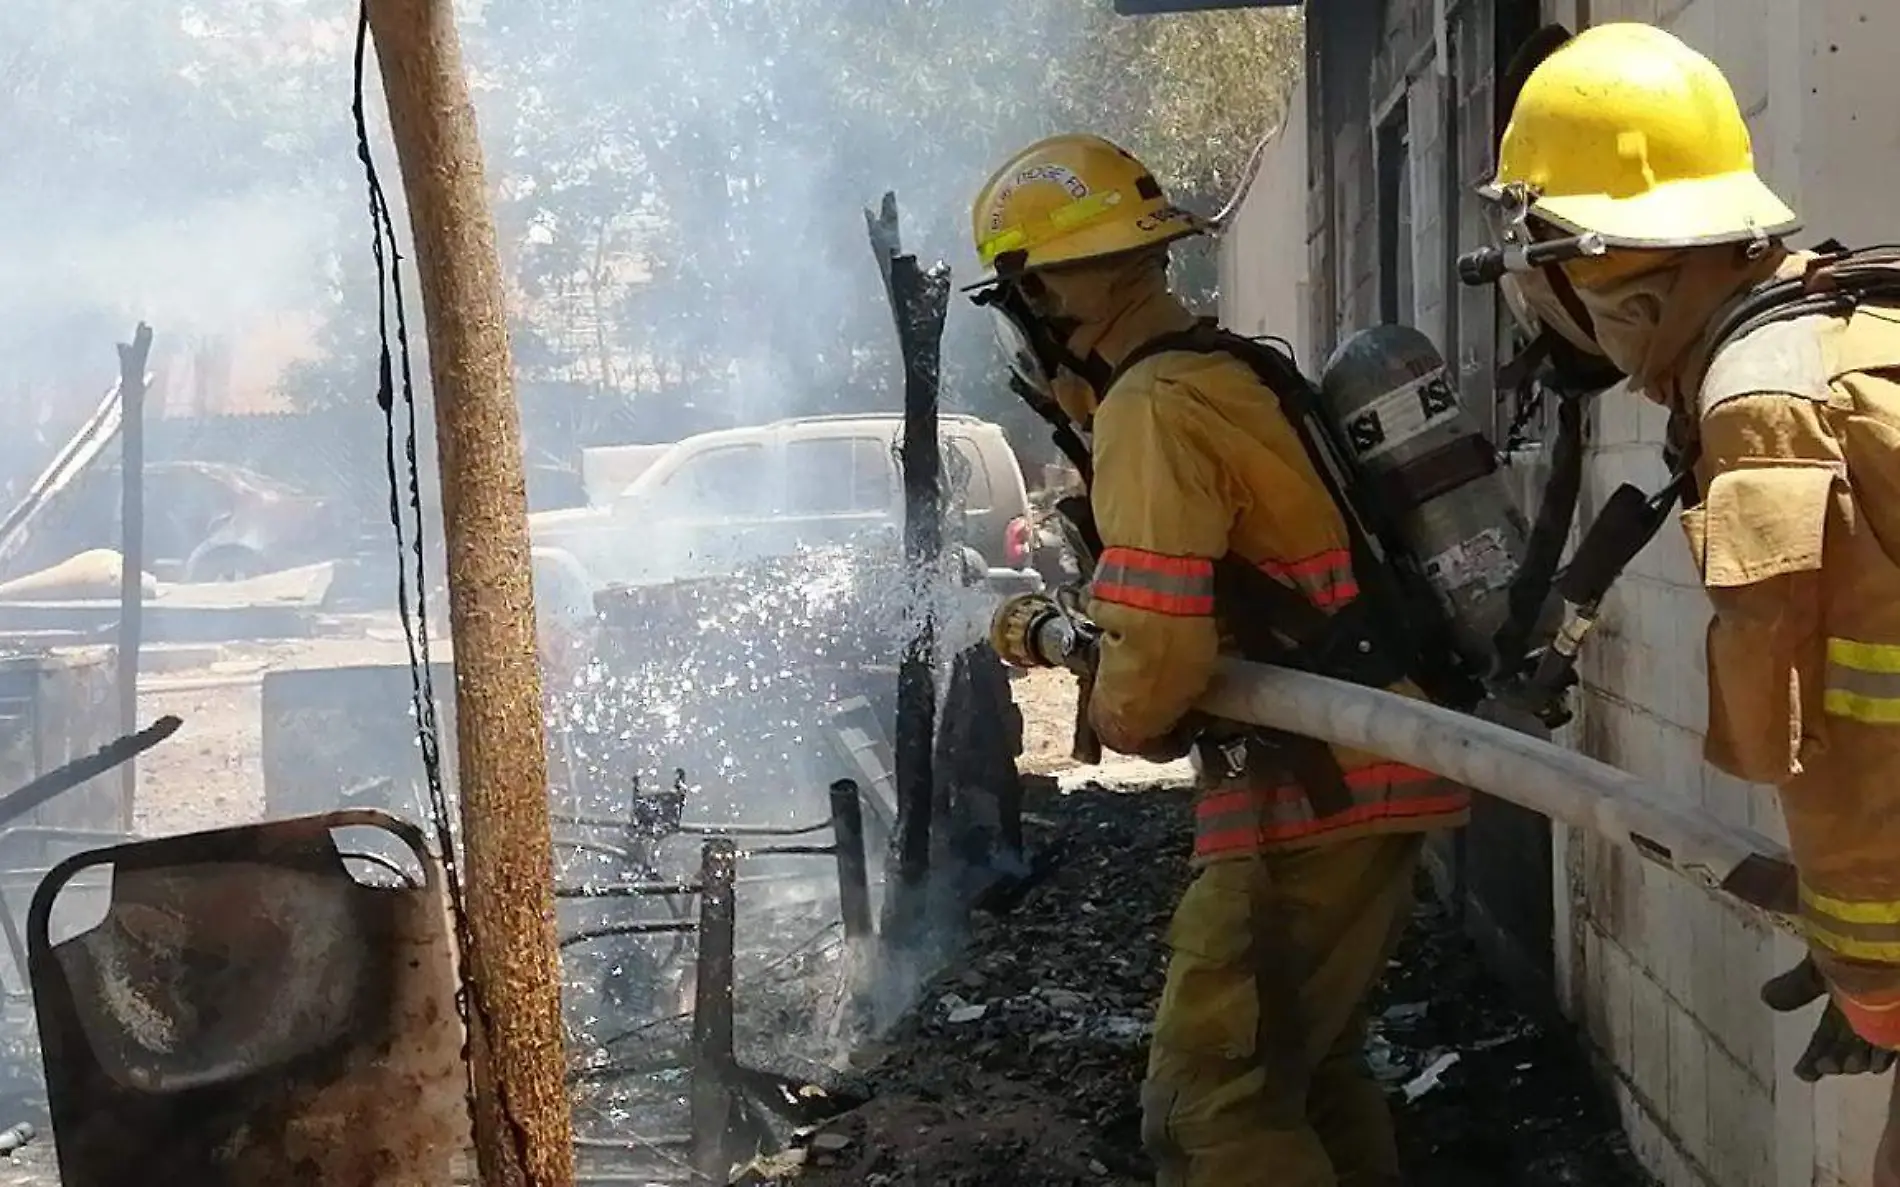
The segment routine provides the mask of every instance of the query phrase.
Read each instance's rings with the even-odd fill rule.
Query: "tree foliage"
[[[1212,212],[1232,194],[1259,139],[1276,124],[1300,59],[1296,14],[1244,11],[1141,20],[1115,17],[1101,0],[677,0],[662,7],[596,0],[488,0],[474,44],[491,87],[484,95],[525,314],[545,345],[546,373],[631,395],[651,437],[771,413],[893,405],[892,335],[858,212],[888,187],[899,192],[908,247],[968,267],[967,205],[986,174],[1012,149],[1055,130],[1098,129],[1150,160],[1183,203]],[[946,343],[951,401],[1002,412],[982,319],[958,309]]]
[[[894,336],[860,215],[889,188],[900,195],[907,248],[969,271],[968,203],[985,176],[1014,148],[1054,130],[1100,130],[1148,159],[1183,204],[1211,212],[1231,196],[1258,139],[1275,125],[1299,61],[1298,16],[1283,9],[1119,19],[1105,0],[464,0],[460,3],[517,317],[516,344],[530,431],[554,422],[576,439],[664,438],[701,427],[783,413],[895,406]],[[284,390],[305,407],[362,401],[372,369],[374,290],[349,111],[350,0],[12,1],[0,7],[0,213],[19,259],[52,218],[65,231],[133,222],[151,231],[227,199],[266,209],[291,189],[321,194],[321,216],[284,215],[312,243],[298,285],[329,312],[315,359],[288,375]],[[1002,414],[984,320],[958,301],[946,343],[949,400]],[[84,301],[36,301],[41,320]],[[236,284],[205,268],[207,287]]]
[[[156,4],[138,0],[9,0],[0,6],[0,351],[9,360],[3,379],[13,395],[72,382],[74,355],[90,358],[92,377],[111,372],[111,341],[130,332],[128,311],[165,320],[151,305],[192,303],[180,293],[212,297],[199,302],[209,313],[221,296],[241,303],[248,278],[237,274],[241,262],[219,252],[219,243],[260,209],[275,208],[291,218],[284,195],[322,182],[322,163],[341,142],[314,113],[321,80],[316,49],[302,33],[304,0],[217,0]],[[313,254],[328,248],[327,236],[314,235],[268,263],[307,270]]]

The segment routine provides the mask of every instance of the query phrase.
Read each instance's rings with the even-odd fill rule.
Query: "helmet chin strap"
[[[1058,343],[1061,365],[1085,381],[1094,391],[1098,402],[1106,395],[1109,384],[1113,377],[1114,369],[1100,354],[1091,349],[1086,355],[1078,355],[1068,344],[1079,330],[1079,325],[1071,323],[1060,328],[1051,325],[1052,336]]]

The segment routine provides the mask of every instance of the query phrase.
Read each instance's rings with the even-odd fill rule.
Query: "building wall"
[[[1220,317],[1231,330],[1251,336],[1271,335],[1287,340],[1300,364],[1310,370],[1318,366],[1312,355],[1306,310],[1311,299],[1305,220],[1307,196],[1307,118],[1304,88],[1295,88],[1282,124],[1261,152],[1260,165],[1220,239]]]
[[[1483,241],[1484,219],[1468,188],[1488,173],[1492,158],[1492,82],[1509,26],[1521,35],[1543,18],[1577,27],[1624,18],[1662,23],[1717,61],[1729,75],[1751,124],[1759,168],[1809,220],[1803,243],[1832,235],[1852,244],[1894,239],[1892,194],[1900,182],[1900,125],[1889,116],[1897,94],[1888,47],[1900,42],[1900,7],[1875,0],[1406,0],[1318,0],[1308,6],[1307,364],[1325,357],[1342,336],[1394,314],[1425,329],[1456,364],[1467,398],[1488,404],[1494,429],[1509,419],[1490,389],[1502,343],[1495,298],[1450,281],[1454,252]],[[1814,1011],[1782,1019],[1758,1003],[1758,985],[1799,958],[1794,942],[1759,928],[1715,898],[1593,838],[1554,829],[1547,866],[1555,934],[1546,957],[1560,1004],[1596,1049],[1639,1153],[1668,1187],[1786,1187],[1865,1183],[1883,1111],[1886,1083],[1840,1077],[1810,1089],[1789,1073],[1812,1031]],[[1611,597],[1586,664],[1577,720],[1561,740],[1673,790],[1726,820],[1785,837],[1772,793],[1722,776],[1699,761],[1707,705],[1701,641],[1709,612],[1679,531],[1670,527],[1637,560]],[[1595,401],[1581,516],[1590,516],[1622,481],[1653,489],[1663,480],[1661,411],[1618,389]],[[1510,847],[1512,832],[1473,828],[1463,842],[1465,866]],[[1230,275],[1259,268],[1249,236],[1228,243]],[[1239,287],[1228,315],[1244,325],[1260,296]],[[1403,185],[1403,223],[1390,214]]]
[[[1753,1187],[1865,1183],[1884,1105],[1885,1084],[1843,1078],[1811,1090],[1787,1071],[1806,1044],[1814,1015],[1781,1020],[1758,1004],[1757,986],[1798,959],[1798,946],[1741,918],[1720,901],[1597,841],[1560,832],[1559,975],[1569,1012],[1583,1024],[1615,1074],[1618,1098],[1636,1146],[1666,1183]],[[1878,118],[1900,91],[1878,46],[1900,35],[1900,8],[1858,0],[1595,0],[1587,5],[1590,23],[1632,18],[1666,25],[1723,67],[1749,120],[1759,166],[1771,184],[1808,217],[1807,241],[1835,235],[1851,243],[1891,239],[1894,214],[1880,200],[1900,179],[1893,121]],[[1669,528],[1643,553],[1617,588],[1588,663],[1575,745],[1696,801],[1722,819],[1786,839],[1772,793],[1722,776],[1699,761],[1707,709],[1702,639],[1709,612],[1680,532]],[[1597,400],[1583,502],[1589,513],[1623,481],[1654,489],[1663,477],[1661,410],[1618,389]],[[1548,15],[1577,27],[1574,3],[1545,5]]]

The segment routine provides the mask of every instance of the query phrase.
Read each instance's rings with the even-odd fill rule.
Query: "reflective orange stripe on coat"
[[[1857,1035],[1871,1045],[1888,1050],[1900,1050],[1900,994],[1866,995],[1848,993],[1836,986],[1832,990],[1831,996],[1844,1017]]]
[[[1294,587],[1322,610],[1333,611],[1356,598],[1360,592],[1352,569],[1349,549],[1339,548],[1324,551],[1292,562],[1262,561],[1257,567],[1268,576]]]
[[[1110,547],[1103,551],[1089,589],[1093,598],[1161,614],[1184,617],[1211,616],[1215,610],[1213,562],[1207,558],[1180,556],[1127,547]]]
[[[1388,832],[1393,824],[1416,830],[1424,818],[1461,816],[1469,807],[1469,793],[1463,788],[1421,769],[1393,762],[1378,761],[1342,772],[1353,803],[1343,810],[1317,818],[1305,788],[1293,783],[1267,788],[1226,788],[1205,793],[1196,804],[1195,859],[1211,859],[1255,852],[1264,847],[1323,838],[1343,830]]]

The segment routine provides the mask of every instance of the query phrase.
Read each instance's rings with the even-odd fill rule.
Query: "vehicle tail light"
[[[1029,557],[1030,524],[1027,517],[1019,516],[1010,520],[1006,528],[1005,541],[1005,563],[1011,566],[1020,567],[1027,564]]]

